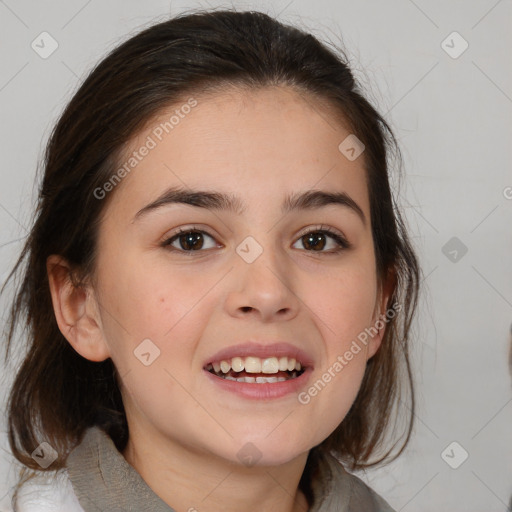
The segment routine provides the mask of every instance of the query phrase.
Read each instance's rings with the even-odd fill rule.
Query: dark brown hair
[[[72,98],[54,128],[46,148],[43,177],[33,226],[9,280],[23,269],[10,313],[6,359],[18,324],[26,326],[27,352],[15,379],[8,401],[9,442],[14,456],[28,468],[41,469],[30,455],[43,439],[57,450],[59,457],[47,470],[60,469],[88,426],[97,425],[108,433],[121,451],[129,438],[126,419],[112,359],[94,363],[80,356],[60,332],[53,311],[46,266],[47,256],[59,253],[76,270],[76,287],[94,274],[96,239],[99,223],[107,201],[99,201],[92,192],[113,177],[125,145],[163,109],[177,103],[187,96],[234,87],[257,88],[278,85],[289,86],[307,98],[329,105],[333,117],[343,118],[353,132],[363,143],[379,287],[387,276],[395,275],[395,286],[389,302],[401,304],[401,312],[389,320],[381,347],[368,363],[357,398],[340,426],[322,443],[311,451],[303,480],[314,465],[314,458],[331,449],[354,470],[392,460],[402,452],[411,435],[414,413],[414,391],[408,352],[411,324],[418,303],[419,267],[389,184],[388,169],[393,161],[396,172],[401,168],[400,150],[390,127],[363,95],[352,74],[344,52],[332,50],[306,32],[281,23],[262,13],[218,10],[187,13],[147,28],[117,47],[92,70]],[[386,434],[393,430],[393,419],[406,419],[399,448],[384,449]],[[409,404],[398,412],[406,390]]]

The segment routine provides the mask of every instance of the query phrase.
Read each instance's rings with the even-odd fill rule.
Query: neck
[[[167,439],[159,439],[159,434],[151,435],[139,435],[130,429],[130,437],[126,447],[122,453],[126,460],[141,476],[147,484],[164,502],[177,511],[197,512],[201,510],[231,512],[242,510],[257,510],[261,512],[306,512],[310,509],[306,499],[299,487],[299,481],[304,470],[308,454],[307,452],[284,464],[277,466],[258,466],[248,467],[196,450],[189,449]]]

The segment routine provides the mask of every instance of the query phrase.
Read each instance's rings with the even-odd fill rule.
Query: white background
[[[512,492],[512,404],[509,362],[512,309],[512,187],[511,157],[512,127],[512,2],[508,0],[448,1],[404,0],[379,1],[291,0],[229,4],[197,2],[65,0],[48,1],[0,0],[0,106],[1,110],[0,217],[0,276],[3,283],[32,221],[35,170],[52,126],[86,72],[118,42],[148,24],[189,8],[215,6],[258,9],[313,32],[317,37],[339,43],[341,35],[357,75],[363,82],[370,98],[385,115],[398,136],[405,158],[406,179],[402,188],[404,212],[422,265],[424,289],[417,322],[414,361],[419,403],[415,433],[407,451],[395,464],[361,475],[399,511],[505,512]],[[10,510],[7,494],[18,470],[9,453],[3,419],[0,440],[0,511]],[[60,46],[48,59],[42,59],[30,46],[42,31],[48,31]],[[470,45],[458,58],[451,58],[441,44],[454,30]],[[453,263],[441,249],[454,236],[469,249]],[[455,440],[458,444],[449,455],[456,461],[464,449],[470,456],[458,469],[452,469],[440,455]],[[5,370],[2,382],[3,401],[17,363],[13,361]],[[454,53],[460,51],[463,43],[456,34],[446,40]],[[0,304],[5,317],[6,301]]]

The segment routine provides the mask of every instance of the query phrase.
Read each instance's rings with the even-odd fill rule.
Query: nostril
[[[247,306],[245,307],[240,308],[243,310],[241,311],[247,312],[252,310],[252,307]]]

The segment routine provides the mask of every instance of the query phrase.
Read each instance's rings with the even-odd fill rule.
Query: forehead
[[[341,117],[332,107],[310,95],[287,87],[276,86],[252,90],[236,89],[204,95],[194,94],[162,111],[145,125],[138,135],[131,140],[127,150],[116,163],[127,170],[113,193],[111,208],[122,209],[124,216],[153,199],[169,186],[181,186],[186,188],[219,190],[242,197],[256,205],[280,199],[284,193],[315,188],[341,190],[350,193],[365,211],[369,208],[363,155],[354,160],[348,159],[338,147],[351,133],[350,128],[340,121]]]

